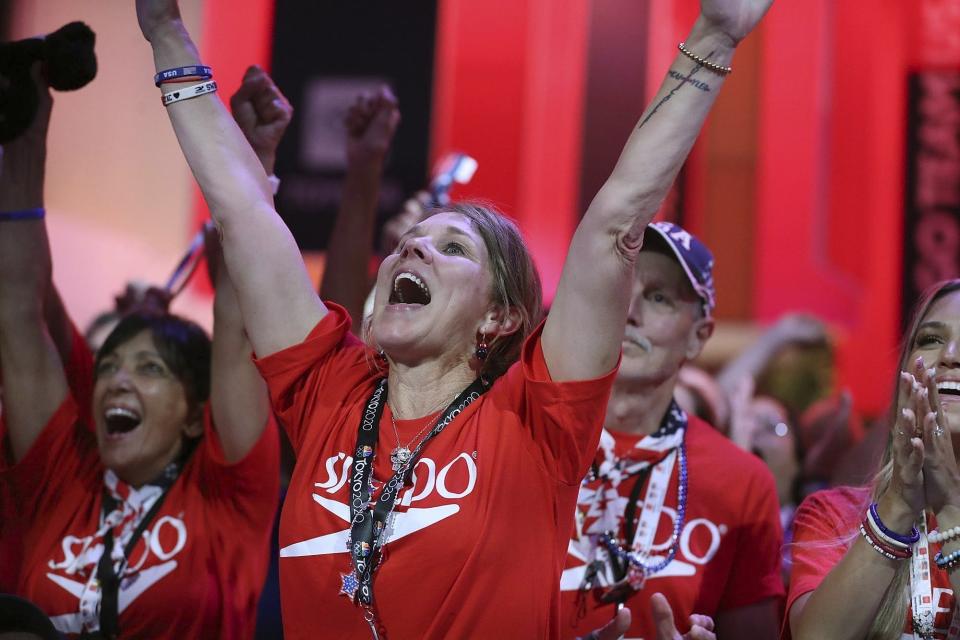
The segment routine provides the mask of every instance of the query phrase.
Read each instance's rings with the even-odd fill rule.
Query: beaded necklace
[[[678,498],[677,515],[674,522],[670,548],[665,556],[652,563],[645,561],[646,551],[641,551],[636,544],[632,551],[625,549],[611,531],[607,531],[600,536],[600,540],[610,553],[629,565],[628,578],[635,589],[639,589],[648,577],[662,570],[675,558],[679,545],[680,538],[685,522],[685,516],[688,482],[688,472],[684,432],[684,440],[676,450],[680,466],[678,477]],[[659,520],[659,508],[656,514]]]
[[[603,445],[601,449],[607,451],[608,456],[603,469],[595,465],[592,472],[584,481],[585,485],[598,479],[602,482],[594,494],[594,505],[590,510],[599,514],[606,529],[594,539],[605,549],[613,563],[623,563],[623,571],[634,589],[639,589],[646,578],[664,569],[676,556],[685,521],[688,486],[688,470],[685,439],[687,427],[687,415],[673,402],[655,436],[664,453],[661,459],[631,468],[624,459],[614,458],[613,450]],[[674,465],[679,460],[678,481],[678,502],[669,549],[665,557],[648,558],[664,504]],[[606,508],[596,506],[607,495],[606,484],[615,493],[622,478],[637,475],[623,518],[626,538],[620,542],[615,529],[620,518],[611,518]],[[637,531],[633,533],[633,509],[640,497],[640,493],[648,476],[650,480],[642,501],[643,507],[639,517]],[[591,588],[599,565],[595,562],[585,577],[583,588]],[[590,526],[595,536],[598,532],[598,522]]]

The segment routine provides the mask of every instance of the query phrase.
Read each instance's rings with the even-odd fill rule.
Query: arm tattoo
[[[698,89],[709,92],[711,90],[708,84],[705,82],[693,79],[693,76],[699,72],[704,66],[698,64],[693,67],[693,69],[685,76],[678,72],[671,70],[668,75],[679,80],[678,84],[671,89],[669,93],[660,100],[640,123],[637,128],[640,129],[656,114],[660,107],[664,104],[682,87],[686,84],[690,84]],[[704,58],[708,60],[716,53],[712,51]]]
[[[693,79],[678,72],[671,69],[668,73],[669,77],[688,83],[695,88],[705,92],[710,92],[711,90],[708,84],[705,82]]]

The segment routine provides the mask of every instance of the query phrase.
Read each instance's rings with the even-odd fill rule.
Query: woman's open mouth
[[[413,273],[406,271],[398,273],[395,277],[388,304],[427,305],[431,302],[431,297],[429,289],[420,277]]]
[[[121,436],[132,431],[140,425],[142,421],[142,416],[137,412],[131,409],[124,407],[109,407],[104,412],[104,420],[107,435],[116,437]]]

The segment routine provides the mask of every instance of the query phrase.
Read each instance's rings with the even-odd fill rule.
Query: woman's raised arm
[[[722,85],[736,45],[755,27],[773,0],[701,0],[701,13],[683,46],[687,53],[679,52],[659,90],[631,134],[612,173],[590,205],[573,238],[553,305],[543,333],[543,351],[554,380],[593,378],[607,372],[616,364],[623,334],[636,255],[640,251],[644,230],[659,208],[689,152]]]
[[[52,101],[35,65],[34,76],[40,86],[40,107],[33,123],[20,137],[4,146],[0,171],[0,368],[2,372],[3,410],[11,451],[15,461],[22,459],[69,391],[62,362],[45,323],[44,305],[51,288],[51,259],[43,213],[43,197],[47,132]]]
[[[205,237],[207,261],[211,280],[215,285],[214,320],[212,347],[210,404],[212,413],[225,458],[229,463],[241,460],[259,440],[268,421],[270,409],[266,384],[251,361],[251,347],[247,338],[234,286],[224,263],[218,236],[214,230],[208,229]],[[240,87],[230,100],[233,115],[266,172],[272,173],[276,150],[292,117],[293,109],[268,74],[258,67],[250,66]]]
[[[302,341],[313,327],[327,312],[316,294],[293,236],[274,209],[269,185],[263,168],[232,117],[218,98],[211,93],[171,103],[167,110],[181,147],[221,233],[225,261],[235,286],[247,333],[258,355],[264,356]],[[157,72],[201,64],[198,53],[180,18],[176,0],[136,0],[138,20],[143,34],[152,46]],[[163,93],[189,90],[192,84],[164,84]]]

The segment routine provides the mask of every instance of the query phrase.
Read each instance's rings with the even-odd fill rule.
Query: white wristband
[[[165,107],[176,102],[193,98],[209,93],[217,92],[217,83],[212,80],[211,80],[180,89],[162,94],[162,102]]]

